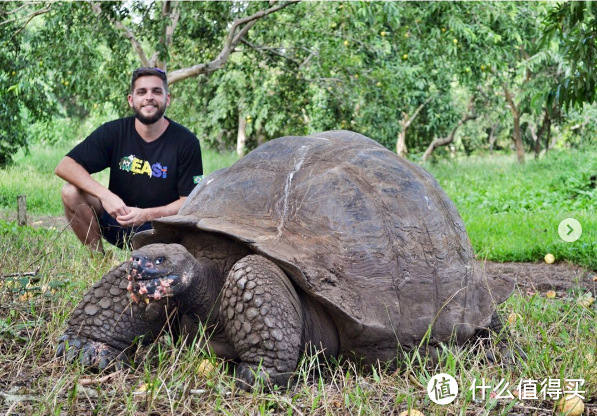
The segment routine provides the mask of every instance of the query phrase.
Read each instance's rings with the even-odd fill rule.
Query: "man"
[[[93,251],[103,252],[102,236],[110,243],[120,248],[128,244],[133,233],[151,228],[151,220],[162,217],[176,214],[196,184],[200,181],[203,172],[200,145],[196,136],[184,127],[164,116],[166,108],[170,103],[166,73],[159,68],[140,68],[133,73],[128,102],[134,112],[134,116],[116,120],[102,125],[67,154],[56,167],[55,173],[68,182],[62,189],[62,198],[67,219],[80,241]],[[90,175],[110,167],[109,185],[107,190]]]

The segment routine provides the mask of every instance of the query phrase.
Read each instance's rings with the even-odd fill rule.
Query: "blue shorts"
[[[138,232],[153,229],[150,221],[135,227],[125,227],[121,225],[105,211],[99,220],[100,231],[104,239],[113,245],[122,249],[126,246],[127,248],[131,248],[131,240],[133,235]]]

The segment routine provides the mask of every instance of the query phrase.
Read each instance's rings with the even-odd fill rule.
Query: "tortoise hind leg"
[[[298,364],[301,347],[303,324],[303,317],[301,303],[298,296],[286,274],[276,265],[262,256],[250,255],[239,260],[232,268],[226,280],[222,293],[223,297],[220,312],[228,336],[241,360],[236,373],[240,388],[248,390],[260,382],[285,387]]]
[[[119,368],[127,359],[125,351],[141,338],[144,343],[150,342],[158,336],[167,319],[167,314],[164,305],[156,302],[148,305],[142,302],[138,304],[131,302],[128,290],[126,262],[113,269],[105,275],[90,289],[72,313],[65,334],[60,338],[56,353],[56,357],[64,357],[68,361],[80,360],[82,364],[100,369],[113,368]]]

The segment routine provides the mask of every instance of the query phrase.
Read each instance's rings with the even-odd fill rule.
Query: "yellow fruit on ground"
[[[585,407],[583,401],[577,396],[567,395],[556,402],[555,408],[555,412],[557,415],[568,416],[578,416],[582,414]]]
[[[377,82],[376,86],[379,87],[383,86],[382,85],[382,83],[381,82]]]
[[[380,35],[383,37],[385,37],[387,34],[387,32],[383,31],[379,33],[381,34]]]
[[[444,27],[442,27],[441,31],[445,33],[447,29]]]
[[[453,42],[455,45],[458,44],[458,40],[457,39],[453,39]]]
[[[555,256],[553,254],[549,253],[545,255],[544,259],[547,264],[553,264],[555,261]]]
[[[520,318],[521,318],[520,315],[513,312],[511,313],[510,313],[507,319],[508,323],[512,325]]]
[[[597,275],[596,275],[592,277],[593,282],[597,282]]]
[[[206,359],[204,359],[200,364],[197,370],[197,375],[201,377],[209,377],[213,376],[216,370],[216,366],[210,361]]]
[[[344,42],[344,46],[348,46],[349,44],[349,43],[346,39]]]
[[[581,296],[577,301],[577,303],[578,305],[583,307],[588,308],[594,303],[595,299],[591,296]]]
[[[552,299],[556,297],[556,292],[552,290],[548,290],[550,291],[546,292],[546,296],[548,299]]]
[[[408,54],[405,54],[402,56],[403,60],[407,60],[408,58]]]
[[[399,416],[424,416],[424,414],[420,411],[415,409],[411,409],[409,410],[405,410],[400,413]]]

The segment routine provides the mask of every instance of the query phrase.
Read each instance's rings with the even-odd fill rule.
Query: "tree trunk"
[[[237,146],[237,153],[239,157],[243,157],[245,153],[246,137],[246,126],[247,122],[245,117],[243,115],[242,111],[239,111],[238,125]]]
[[[397,154],[402,157],[406,157],[408,150],[406,144],[406,132],[414,120],[419,114],[422,110],[424,106],[430,102],[434,97],[429,97],[426,101],[419,106],[414,112],[412,116],[410,116],[404,112],[402,113],[403,117],[400,123],[401,129],[398,135],[396,150]]]
[[[523,164],[525,160],[525,155],[520,125],[520,119],[521,115],[519,110],[515,104],[512,96],[506,84],[504,84],[503,87],[506,100],[507,101],[511,111],[513,119],[513,138],[517,155],[517,159],[518,163]]]
[[[535,159],[538,159],[542,155],[541,142],[544,135],[546,131],[549,138],[551,131],[551,118],[549,113],[547,109],[545,109],[543,121],[541,126],[536,136],[537,137],[533,137],[534,141],[534,147]]]
[[[477,118],[476,112],[474,106],[474,102],[475,98],[474,96],[469,100],[469,104],[465,113],[462,118],[458,121],[457,125],[453,128],[448,137],[442,138],[437,138],[433,140],[424,153],[422,159],[423,161],[427,161],[430,157],[435,149],[441,146],[447,145],[453,142],[456,133],[458,129],[468,121],[473,120]]]
[[[408,150],[406,146],[406,128],[404,127],[402,122],[401,121],[402,128],[400,132],[398,133],[398,137],[396,149],[397,154],[402,157],[406,157]]]
[[[492,155],[497,137],[496,133],[498,129],[500,124],[498,120],[491,128],[489,135],[489,150],[491,155]]]
[[[257,136],[257,145],[259,146],[265,143],[266,136],[261,133],[260,132]]]

